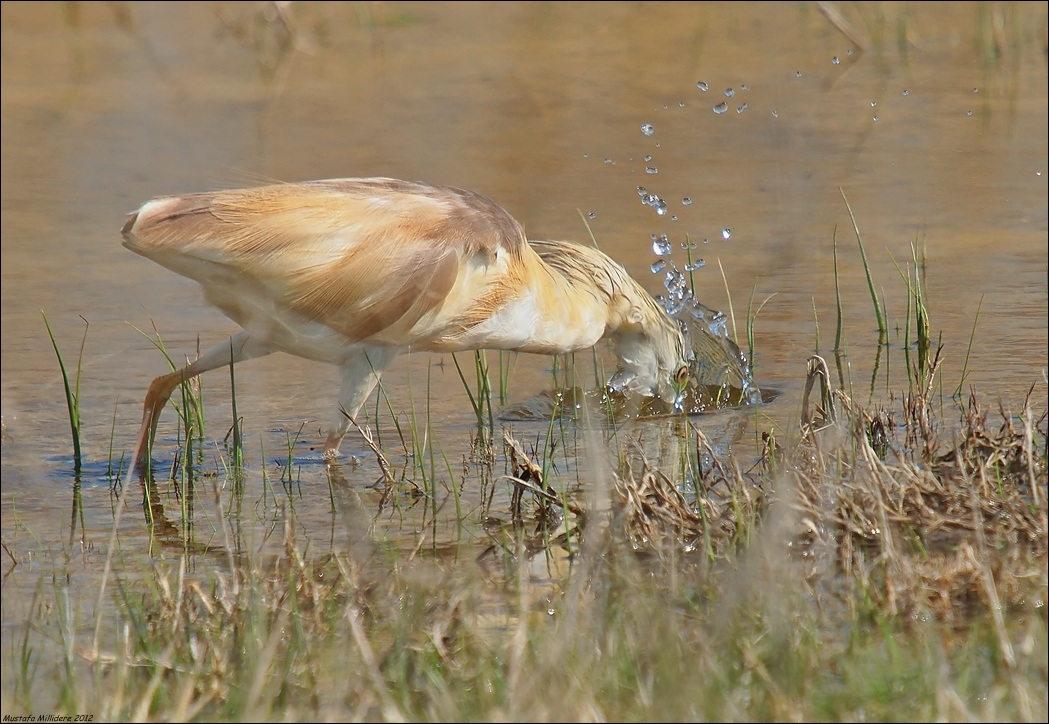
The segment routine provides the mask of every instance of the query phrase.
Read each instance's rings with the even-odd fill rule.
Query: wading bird
[[[453,352],[488,348],[554,355],[585,349],[605,338],[613,340],[620,367],[610,384],[616,389],[678,402],[688,379],[692,352],[679,325],[618,263],[594,248],[568,242],[528,241],[520,223],[494,201],[472,191],[385,178],[349,178],[274,185],[151,199],[129,217],[122,230],[125,247],[203,285],[205,298],[244,329],[181,369],[155,378],[145,397],[142,424],[133,458],[135,471],[145,471],[161,411],[177,385],[204,372],[279,351],[337,366],[342,371],[338,405],[323,448],[326,459],[335,457],[351,422],[392,360],[405,351]]]

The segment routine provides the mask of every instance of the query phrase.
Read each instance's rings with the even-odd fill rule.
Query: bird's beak
[[[637,376],[636,372],[632,370],[620,369],[612,376],[608,383],[608,387],[615,392],[622,392],[631,387]]]

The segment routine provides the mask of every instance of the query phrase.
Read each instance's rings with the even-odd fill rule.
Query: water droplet
[[[686,105],[685,101],[679,101],[678,105],[679,105],[680,108],[684,108]]]
[[[799,78],[802,77],[802,73],[800,70],[796,70],[798,71],[795,71],[795,77]]]
[[[902,95],[904,96],[908,96],[909,94],[909,90],[905,89],[902,91]]]
[[[971,91],[975,94],[980,92],[979,91],[978,87],[974,87]]]
[[[667,265],[667,261],[662,259],[652,263],[651,268],[652,273],[658,273],[662,271]]]
[[[733,97],[735,94],[735,90],[730,87],[725,90],[725,95],[728,97]]]
[[[731,229],[727,227],[722,230],[722,237],[727,240],[731,237]]]
[[[710,242],[708,238],[704,238],[702,242],[704,244],[709,244]]]
[[[749,86],[746,84],[742,84],[741,87],[741,91],[745,91],[744,92],[749,90]]]
[[[680,243],[681,248],[686,251],[693,250],[697,248],[696,242],[689,240]]]
[[[972,115],[973,117],[974,113],[971,109],[967,111],[967,116],[971,117]]]
[[[646,136],[652,136],[654,132],[654,126],[650,123],[643,123],[640,128],[642,133]]]
[[[709,87],[707,83],[703,81],[700,81],[696,84],[698,89],[704,92],[708,91]]]
[[[594,211],[590,211],[589,213],[588,211],[588,218],[592,220],[596,219],[597,215]]]
[[[693,300],[691,304],[691,311],[694,318],[705,323],[710,331],[715,336],[723,337],[727,336],[727,317],[724,312],[707,307],[697,300]]]
[[[603,162],[608,165],[613,165],[616,163],[615,162],[612,158],[608,158],[606,157]]]
[[[689,197],[684,197],[682,200],[681,204],[687,206],[692,204],[692,199]]]
[[[644,158],[645,163],[646,162],[650,162],[652,160],[652,156],[651,155],[646,155]]]
[[[852,56],[853,55],[853,51],[852,49],[848,49],[847,48],[846,53],[848,56]]]
[[[653,233],[652,238],[652,248],[654,253],[660,256],[666,256],[672,254],[673,250],[672,244],[666,234],[657,235]]]
[[[705,260],[699,259],[685,265],[685,271],[692,271],[700,269],[705,266]]]
[[[772,117],[777,118],[778,118],[778,112],[774,109],[772,109],[771,112]]]
[[[838,56],[834,56],[832,59],[832,64],[834,65],[838,65],[840,64],[840,60]]]
[[[658,168],[649,166],[651,167],[645,167],[645,173],[651,175],[658,174]]]
[[[877,122],[879,119],[880,118],[876,115],[872,116],[872,122]]]
[[[584,159],[588,159],[589,158],[589,154],[587,153],[583,153],[583,157]]]
[[[712,107],[715,114],[724,114],[728,109],[728,105],[726,102],[722,102]]]
[[[671,221],[672,221],[676,222],[678,219],[677,215],[671,215]]]
[[[646,192],[642,195],[641,200],[644,205],[656,206],[660,200],[658,196]]]
[[[877,107],[877,101],[871,101],[870,104],[872,108]]]
[[[670,314],[677,314],[683,307],[687,299],[689,299],[686,279],[683,273],[672,266],[666,273],[664,281],[664,285],[668,293],[667,298],[663,300],[663,307]]]
[[[742,114],[749,107],[747,103],[743,103],[743,104],[739,106],[736,110],[737,114]]]

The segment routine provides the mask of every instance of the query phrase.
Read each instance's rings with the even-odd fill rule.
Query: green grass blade
[[[86,326],[78,360],[76,379],[73,387],[71,388],[69,378],[64,361],[55,337],[45,314],[42,310],[42,316],[55,352],[57,357],[63,381],[71,432],[74,457],[74,472],[79,473],[82,466],[82,457],[80,435],[79,389],[83,350],[87,332]],[[88,325],[87,320],[81,317]]]
[[[869,265],[856,219],[843,190],[838,187],[844,201],[854,228],[871,297],[879,330],[879,343],[884,344],[888,337],[884,311],[879,302],[873,281]]]

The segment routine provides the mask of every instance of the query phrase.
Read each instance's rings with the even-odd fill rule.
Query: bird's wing
[[[506,211],[485,197],[463,190],[385,179],[337,179],[158,199],[143,206],[124,228],[125,246],[203,284],[242,285],[245,291],[265,298],[260,300],[331,327],[350,340],[365,340],[395,326],[403,331],[411,328],[422,316],[446,303],[465,263],[491,265],[500,253],[516,253],[525,242],[521,227]],[[222,289],[216,296],[231,299],[239,290]],[[216,301],[238,322],[235,311]]]

